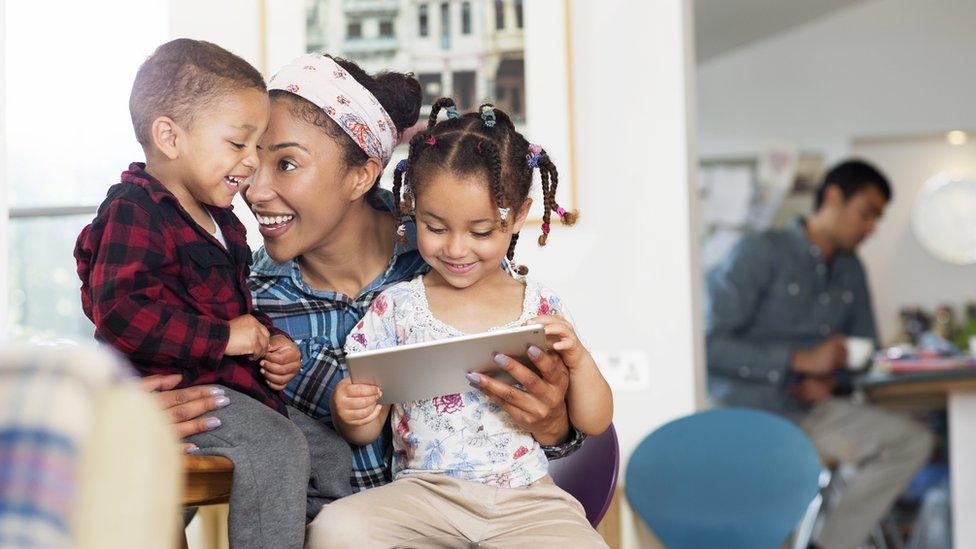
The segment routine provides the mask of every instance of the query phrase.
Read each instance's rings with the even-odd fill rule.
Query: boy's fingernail
[[[199,447],[194,444],[189,447],[185,449],[185,453],[188,454],[194,454],[200,451]]]
[[[476,387],[480,387],[481,376],[476,373],[466,373],[466,377],[470,385]]]
[[[531,358],[535,359],[539,357],[541,354],[541,350],[535,346],[529,346],[528,350],[528,354],[529,354]]]
[[[221,387],[213,387],[208,390],[209,395],[214,396],[224,395],[225,393],[224,389]]]
[[[223,395],[216,398],[215,402],[216,408],[222,408],[227,406],[231,403],[228,397]]]
[[[496,364],[500,366],[504,366],[508,363],[509,359],[505,355],[497,354],[496,354],[493,359]]]
[[[204,420],[204,426],[209,430],[215,429],[221,426],[221,420],[218,418],[212,417]]]

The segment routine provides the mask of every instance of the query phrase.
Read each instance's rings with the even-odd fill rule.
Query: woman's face
[[[285,99],[274,99],[272,103],[268,129],[258,142],[258,156],[260,163],[244,195],[259,223],[267,252],[277,262],[287,261],[309,252],[325,243],[360,194],[351,180],[355,174],[344,165],[341,146],[323,130],[293,115]]]

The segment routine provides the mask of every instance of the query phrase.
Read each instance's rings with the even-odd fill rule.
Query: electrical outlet
[[[594,352],[593,356],[601,372],[614,392],[625,391],[644,391],[650,389],[650,369],[648,355],[644,350],[629,349],[610,352]]]

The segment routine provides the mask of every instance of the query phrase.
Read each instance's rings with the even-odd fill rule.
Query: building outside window
[[[451,42],[450,37],[451,37],[450,22],[450,3],[445,2],[440,5],[441,21],[441,30],[440,34],[441,38],[441,45],[442,49],[450,49]]]
[[[362,38],[362,23],[358,21],[353,22],[349,22],[347,25],[346,38],[349,40],[359,39]]]
[[[462,34],[466,35],[470,35],[472,31],[472,23],[471,2],[466,1],[461,4],[462,15],[461,20]]]
[[[516,24],[519,29],[523,28],[523,0],[515,0],[515,8]]]
[[[427,37],[429,34],[429,27],[428,4],[421,4],[418,8],[418,21],[419,35],[422,37]]]
[[[495,18],[495,26],[496,30],[503,30],[505,27],[505,9],[503,0],[495,0],[494,4]]]

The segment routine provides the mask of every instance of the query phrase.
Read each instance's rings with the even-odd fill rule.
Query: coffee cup
[[[854,371],[860,371],[866,368],[872,356],[874,349],[874,343],[871,338],[861,337],[847,337],[845,343],[847,354],[847,368]]]

